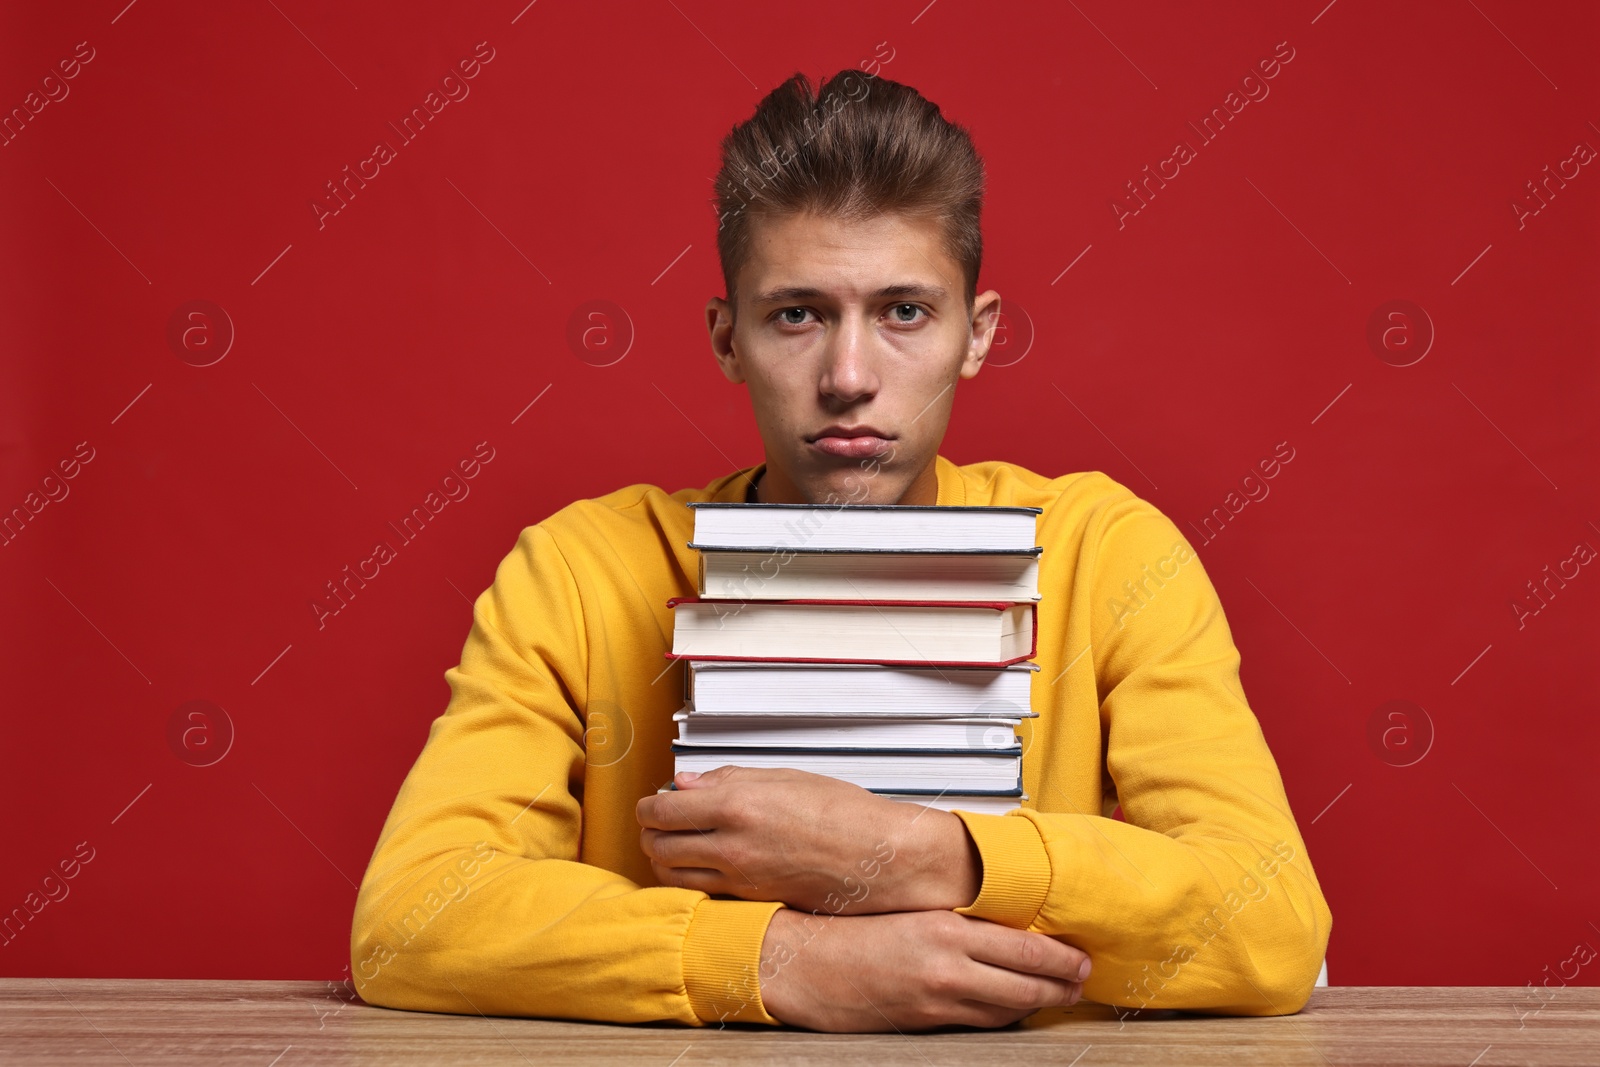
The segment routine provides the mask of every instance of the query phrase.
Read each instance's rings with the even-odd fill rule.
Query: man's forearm
[[[659,884],[779,903],[801,911],[851,914],[951,910],[974,903],[982,881],[982,857],[960,816],[914,803],[899,803],[831,777],[790,770],[744,768],[730,765],[693,777],[678,775],[675,790],[645,797],[637,803],[641,849],[649,857]]]
[[[1103,1003],[1249,1014],[1282,1014],[1298,1010],[1306,1002],[1326,948],[1332,918],[1291,821],[1283,826],[1280,839],[1166,834],[1103,817],[1029,811],[1021,815],[969,817],[989,870],[976,905],[959,913],[1067,939],[1093,956],[1097,968],[1085,994]]]

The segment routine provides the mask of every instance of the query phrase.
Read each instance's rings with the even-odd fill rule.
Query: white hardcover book
[[[703,599],[781,599],[1037,601],[1041,598],[1038,587],[1039,550],[1029,554],[995,553],[928,553],[756,550],[706,550],[699,552],[697,589]]]
[[[1021,749],[997,753],[905,751],[697,748],[672,744],[676,772],[708,772],[722,766],[800,770],[845,780],[868,790],[910,792],[1011,793],[1021,789]]]
[[[1033,717],[1030,695],[1033,678],[1041,670],[1035,662],[1023,662],[1001,668],[897,666],[861,663],[811,663],[774,661],[690,660],[685,677],[685,699],[696,715],[783,716],[902,716]]]
[[[1027,794],[1019,792],[991,794],[978,794],[947,792],[934,792],[915,794],[875,791],[879,796],[898,802],[916,804],[945,811],[966,811],[978,814],[1004,815],[1021,806],[1030,798]],[[670,784],[657,789],[658,794],[674,792]]]
[[[1003,665],[1029,658],[1035,650],[1037,622],[1034,603],[972,602],[936,602],[722,601],[674,597],[667,602],[674,610],[672,658],[826,660],[935,664]]]
[[[706,716],[683,709],[674,714],[680,744],[688,746],[725,746],[755,748],[787,747],[829,749],[966,749],[986,751],[1011,751],[1021,744],[1015,730],[1021,720],[1014,718],[891,719],[856,717],[740,716]]]
[[[699,501],[686,505],[694,510],[693,549],[730,548],[763,548],[922,551],[982,550],[1026,553],[1035,547],[1037,520],[1041,507],[836,504],[832,505],[743,503]]]

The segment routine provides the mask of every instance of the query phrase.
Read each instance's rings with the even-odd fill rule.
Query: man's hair
[[[748,120],[735,126],[722,141],[722,166],[715,180],[714,204],[719,214],[718,250],[729,303],[736,303],[735,278],[750,255],[750,220],[807,212],[859,222],[888,212],[940,223],[944,251],[963,271],[964,297],[969,310],[973,307],[982,249],[980,218],[985,179],[983,165],[965,128],[945,120],[938,107],[909,86],[847,68],[826,79],[816,93],[804,73],[796,73],[766,96]]]

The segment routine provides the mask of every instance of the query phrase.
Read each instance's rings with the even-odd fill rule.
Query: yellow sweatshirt
[[[779,902],[751,902],[659,885],[639,847],[635,803],[672,779],[673,714],[684,702],[684,664],[663,658],[672,641],[671,596],[694,596],[697,566],[688,501],[745,501],[759,465],[674,494],[642,483],[570,505],[523,531],[477,603],[460,664],[444,673],[453,695],[399,791],[363,878],[353,917],[351,963],[355,987],[368,1003],[405,1009],[603,1020],[778,1023],[761,1004],[757,974],[765,929]],[[1273,759],[1239,682],[1239,657],[1215,591],[1194,551],[1166,516],[1099,471],[1047,478],[1007,462],[958,465],[937,456],[938,504],[1040,506],[1039,638],[1022,770],[1029,806],[1002,816],[960,813],[983,859],[981,893],[961,913],[1062,938],[1093,958],[1084,998],[1123,1007],[1261,1015],[1297,1012],[1307,1002],[1325,953],[1332,921]]]

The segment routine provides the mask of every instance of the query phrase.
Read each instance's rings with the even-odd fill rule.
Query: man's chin
[[[811,503],[819,505],[860,504],[895,504],[904,495],[905,489],[901,479],[881,470],[873,475],[861,470],[854,464],[836,470],[814,472],[798,481],[799,492]]]

